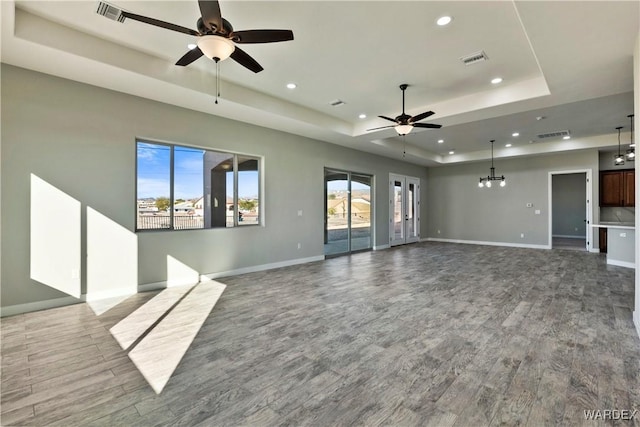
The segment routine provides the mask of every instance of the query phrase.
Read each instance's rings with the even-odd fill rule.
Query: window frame
[[[264,226],[263,191],[264,180],[263,171],[263,156],[204,147],[156,140],[148,138],[136,138],[134,145],[135,156],[134,227],[134,232],[170,232],[227,229],[242,228],[256,226]],[[194,228],[175,228],[175,213],[173,207],[175,196],[175,148],[192,149],[215,153],[226,154],[233,157],[233,203],[234,209],[232,226],[226,226]],[[170,203],[169,214],[169,228],[138,228],[138,203],[139,199],[138,190],[139,165],[138,152],[139,144],[147,144],[168,147],[170,152],[169,158],[169,199]],[[242,224],[239,220],[239,190],[238,186],[239,180],[238,157],[250,160],[255,160],[257,166],[258,208],[257,223]],[[205,191],[203,182],[203,206],[207,203]]]

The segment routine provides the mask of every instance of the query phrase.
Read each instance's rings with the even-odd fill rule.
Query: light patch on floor
[[[200,283],[145,337],[130,351],[129,356],[156,393],[160,394],[191,344],[201,327],[225,289],[227,285],[214,281]]]
[[[163,316],[182,298],[195,286],[191,285],[179,286],[165,289],[110,329],[111,333],[123,349],[127,349]]]

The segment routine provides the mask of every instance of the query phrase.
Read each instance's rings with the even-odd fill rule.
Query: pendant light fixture
[[[495,175],[494,159],[493,152],[493,147],[495,140],[491,140],[491,163],[490,174],[486,177],[480,177],[478,186],[481,188],[486,187],[490,188],[492,185],[492,181],[500,181],[500,186],[503,187],[506,185],[506,179],[504,175],[500,176]]]
[[[615,165],[617,166],[624,165],[625,161],[625,157],[621,152],[620,144],[621,144],[620,140],[620,136],[621,130],[624,127],[617,127],[618,133],[618,152],[614,157]]]
[[[634,132],[634,127],[633,129],[634,121],[634,116],[633,114],[626,116],[630,118],[630,147],[626,152],[626,160],[629,161],[634,161],[635,159],[635,153]]]

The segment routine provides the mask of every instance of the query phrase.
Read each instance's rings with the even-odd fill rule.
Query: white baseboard
[[[81,298],[77,298],[69,296],[65,297],[29,303],[12,305],[13,306],[0,307],[0,317],[6,317],[24,313],[44,310],[54,308],[80,303],[85,301],[85,297],[83,294]]]
[[[87,302],[103,300],[103,299],[114,298],[125,296],[132,295],[140,291],[137,286],[136,289],[132,290],[124,288],[95,292],[85,294],[83,300]]]
[[[231,276],[268,270],[278,268],[318,261],[323,261],[325,258],[323,254],[322,256],[318,256],[296,259],[273,263],[253,266],[238,269],[200,275],[208,279],[215,279],[220,277]]]
[[[600,253],[600,249],[598,248],[590,248],[589,252],[592,253]]]
[[[479,245],[497,246],[506,247],[529,248],[536,249],[552,249],[549,245],[523,244],[518,243],[500,242],[480,241],[466,240],[454,239],[432,238],[430,237],[425,240],[432,241],[450,243],[470,244]]]
[[[584,236],[568,235],[552,235],[553,238],[559,238],[578,239],[585,239],[587,238],[583,235]]]
[[[635,268],[635,263],[617,260],[615,260],[607,258],[607,264],[617,266],[636,269]]]
[[[84,294],[79,298],[71,297],[66,297],[23,304],[11,305],[13,306],[0,307],[0,317],[10,316],[30,312],[65,306],[78,303],[122,296],[132,294],[124,289],[117,289],[108,291],[95,292],[88,295]],[[201,280],[207,280],[221,277],[230,276],[267,270],[324,260],[324,256],[315,256],[313,257],[303,258],[231,270],[201,275]],[[137,293],[163,289],[167,287],[167,281],[161,281],[145,284],[141,284],[137,286]]]
[[[384,244],[386,245],[381,245],[375,246],[374,245],[373,250],[383,250],[391,248],[389,244]]]
[[[162,281],[160,282],[155,282],[146,284],[142,284],[138,285],[138,293],[151,291],[163,289],[167,288],[167,283],[166,281]]]
[[[633,313],[633,318],[637,333],[640,338],[640,308],[639,310],[635,310]]]

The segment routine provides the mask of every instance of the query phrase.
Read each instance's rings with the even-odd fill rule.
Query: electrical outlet
[[[299,215],[297,216],[302,216],[303,214],[303,210],[298,210],[297,214]]]
[[[626,232],[622,233],[620,233],[620,237],[625,238],[626,238],[627,234],[626,236]]]
[[[297,245],[297,249],[301,249],[301,243],[298,243]]]
[[[521,238],[524,238],[525,236],[524,232],[523,234],[522,232],[520,235]]]
[[[437,234],[441,234],[441,231],[439,230],[437,230]]]

